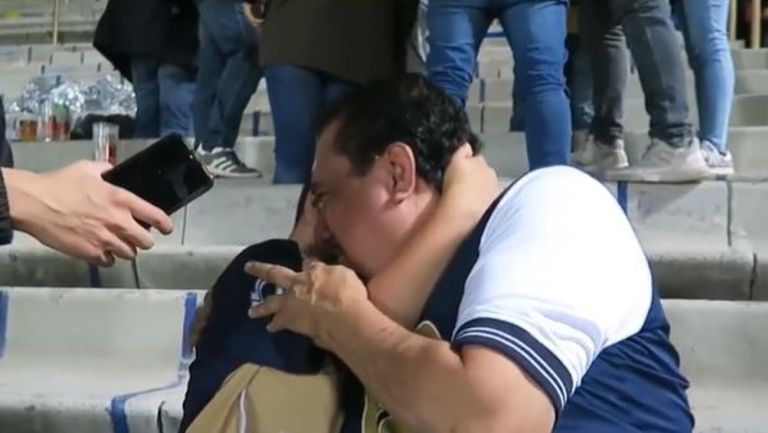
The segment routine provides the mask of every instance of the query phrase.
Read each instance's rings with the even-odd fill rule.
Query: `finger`
[[[151,249],[154,245],[154,240],[150,232],[136,222],[136,220],[132,217],[126,217],[117,223],[117,227],[115,230],[119,236],[135,248],[139,248],[145,250]]]
[[[249,309],[248,313],[249,317],[253,319],[266,317],[274,315],[281,310],[285,298],[281,295],[277,295],[273,296],[270,296],[262,303]]]
[[[104,252],[89,262],[97,266],[104,267],[110,267],[114,264],[115,260],[114,256],[108,252]]]
[[[289,289],[295,284],[301,280],[300,275],[292,270],[281,266],[256,262],[248,262],[245,267],[245,272],[253,276],[274,284],[279,287]]]
[[[130,260],[136,258],[136,249],[131,245],[121,239],[115,234],[107,230],[102,236],[102,242],[104,250],[120,258]]]
[[[270,332],[274,333],[282,331],[287,329],[287,325],[280,315],[276,315],[274,319],[265,327]]]
[[[133,216],[140,221],[144,222],[157,229],[164,234],[170,234],[173,230],[173,223],[170,217],[160,209],[126,190],[121,190],[121,201],[130,211]]]
[[[113,165],[107,162],[101,161],[82,161],[81,164],[83,164],[87,169],[91,171],[95,174],[99,176],[113,168]]]

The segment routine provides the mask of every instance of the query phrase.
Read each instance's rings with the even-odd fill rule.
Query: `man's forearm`
[[[449,209],[439,205],[424,227],[411,238],[388,266],[381,272],[373,277],[367,285],[371,302],[389,317],[408,329],[414,328],[433,286],[461,243],[471,231],[475,223],[475,218],[458,216]]]
[[[394,418],[414,431],[427,433],[453,431],[460,425],[473,425],[481,430],[483,420],[489,420],[488,407],[483,404],[484,399],[476,395],[463,368],[462,360],[449,346],[447,342],[427,338],[408,331],[391,320],[369,303],[349,311],[321,336],[319,343],[339,356]]]

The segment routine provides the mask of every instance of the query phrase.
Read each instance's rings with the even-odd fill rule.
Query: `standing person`
[[[187,136],[192,134],[192,101],[194,95],[197,47],[197,12],[193,3],[188,0],[110,0],[96,30],[94,45],[134,87],[137,106],[135,133],[136,138],[151,138],[175,133]]]
[[[514,56],[515,100],[524,109],[514,118],[525,126],[530,169],[569,163],[571,134],[569,102],[566,93],[563,72],[566,55],[565,49],[567,0],[442,0],[430,2],[428,13],[430,44],[428,63],[429,78],[463,105],[476,68],[478,49],[493,19],[500,19]]]
[[[390,77],[405,68],[405,46],[416,18],[418,2],[413,0],[370,1],[322,0],[305,1],[273,0],[263,27],[261,47],[261,58],[265,71],[276,136],[274,183],[305,183],[308,179],[314,157],[314,145],[317,132],[315,123],[323,108],[357,86],[377,78]]]
[[[194,103],[194,115],[195,135],[202,161],[213,175],[232,178],[247,178],[262,177],[259,171],[248,167],[239,159],[234,150],[243,113],[262,76],[258,61],[258,44],[257,23],[251,23],[248,17],[254,6],[258,11],[258,19],[264,18],[259,5],[244,3],[240,0],[197,0],[200,19],[200,40],[199,65]]]
[[[729,1],[725,0],[679,0],[676,10],[682,18],[683,31],[690,65],[694,73],[700,125],[699,135],[703,155],[710,168],[715,174],[726,175],[734,173],[732,156],[727,147],[728,128],[734,92],[735,73],[727,33]]]
[[[591,52],[594,89],[594,117],[591,129],[593,140],[589,141],[574,162],[590,171],[600,172],[609,176],[627,180],[680,182],[700,180],[711,173],[701,152],[698,140],[688,119],[689,113],[685,75],[681,49],[672,24],[669,0],[596,0],[582,5],[582,18],[588,21],[580,27]],[[636,63],[645,97],[645,105],[650,118],[649,134],[651,141],[647,151],[634,168],[630,168],[623,141],[623,107],[628,71],[627,44]]]

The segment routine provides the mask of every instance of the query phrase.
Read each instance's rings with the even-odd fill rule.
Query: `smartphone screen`
[[[191,151],[180,135],[169,135],[154,143],[104,174],[103,178],[109,183],[126,189],[170,215],[207,191],[213,186],[212,178]]]

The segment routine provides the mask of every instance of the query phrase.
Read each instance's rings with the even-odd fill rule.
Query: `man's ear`
[[[389,145],[382,156],[383,161],[390,181],[389,186],[392,199],[398,203],[404,200],[415,192],[417,185],[417,181],[415,156],[411,148],[405,144],[400,142],[396,142]]]

